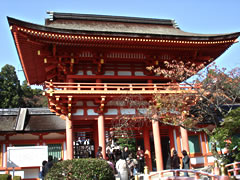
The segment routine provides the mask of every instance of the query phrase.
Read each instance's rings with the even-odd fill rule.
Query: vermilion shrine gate
[[[62,13],[51,13],[51,17],[45,20],[45,25],[38,25],[8,17],[10,27],[21,63],[28,83],[42,85],[46,88],[45,94],[48,98],[49,104],[49,109],[57,115],[66,120],[66,131],[67,159],[71,159],[78,156],[74,142],[79,134],[83,134],[94,143],[96,153],[97,146],[102,146],[104,158],[106,147],[106,136],[110,133],[112,119],[124,113],[134,114],[135,110],[127,107],[122,108],[109,105],[108,102],[123,95],[140,95],[150,100],[154,93],[180,93],[182,87],[178,85],[179,91],[170,90],[171,80],[160,76],[156,76],[145,68],[148,66],[163,67],[163,61],[170,61],[174,59],[178,61],[189,61],[196,64],[211,63],[233,44],[235,43],[239,33],[219,34],[198,34],[185,32],[180,29],[173,20],[94,15]],[[163,170],[169,149],[175,149],[179,152],[184,149],[191,153],[192,164],[196,166],[206,165],[213,161],[209,158],[211,154],[208,148],[208,137],[203,133],[194,134],[182,128],[163,125],[154,120],[151,125],[142,127],[140,131],[136,133],[136,138],[144,143],[147,166],[152,170],[152,163],[156,160],[156,170]],[[198,151],[191,151],[192,142],[197,143]],[[193,90],[184,88],[185,91],[190,92]]]

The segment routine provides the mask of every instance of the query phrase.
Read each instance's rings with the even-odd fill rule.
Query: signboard
[[[47,160],[48,160],[48,147],[46,146],[27,146],[25,147],[8,147],[7,150],[7,167],[25,167],[42,166],[42,161]]]

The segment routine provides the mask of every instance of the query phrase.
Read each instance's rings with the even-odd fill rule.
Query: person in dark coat
[[[128,146],[125,146],[122,153],[122,158],[126,160],[129,156],[130,153],[128,149]]]
[[[180,169],[180,159],[178,155],[176,150],[173,150],[173,155],[171,157],[171,169]],[[173,172],[174,177],[175,176],[175,172]]]
[[[96,158],[98,158],[103,159],[102,148],[100,145],[98,148],[98,150],[96,154]]]
[[[138,146],[137,156],[138,166],[138,172],[143,173],[144,171],[144,152],[141,148],[141,146]]]
[[[42,171],[40,173],[40,178],[43,180],[44,180],[44,177],[46,173],[45,172],[45,166],[47,163],[47,161],[45,159],[42,163]]]
[[[183,157],[182,162],[182,169],[189,169],[190,167],[190,157],[188,155],[186,150],[183,150],[182,153]],[[188,176],[189,178],[189,176],[187,172],[184,172],[184,176]]]
[[[109,150],[111,149],[107,149],[106,155],[106,159],[109,161],[113,162],[114,160],[113,153]]]
[[[50,156],[48,156],[48,162],[45,164],[44,169],[44,178],[48,172],[49,172],[53,165],[53,158],[50,154]]]

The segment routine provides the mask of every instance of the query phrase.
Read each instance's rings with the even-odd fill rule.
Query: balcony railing
[[[127,83],[73,83],[51,82],[45,82],[45,91],[50,93],[51,92],[57,94],[59,93],[64,94],[143,94],[164,93],[182,93],[186,92],[191,93],[195,93],[196,91],[197,86],[193,86],[185,84],[171,83],[160,83],[156,84],[152,83],[137,83],[133,84]]]

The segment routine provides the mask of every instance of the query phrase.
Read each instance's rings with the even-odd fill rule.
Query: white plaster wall
[[[207,157],[208,163],[213,163],[215,159],[213,156],[209,156]]]
[[[131,71],[118,71],[118,75],[121,76],[131,76],[132,75]]]
[[[9,136],[9,140],[35,140],[39,139],[39,136],[38,135],[26,134],[15,134],[17,135]]]
[[[84,75],[84,72],[81,70],[79,70],[76,75]]]
[[[22,180],[23,178],[27,179],[34,178],[39,178],[39,168],[33,168],[35,169],[30,168],[32,169],[25,169],[17,171],[16,170],[14,174],[18,176],[21,176]],[[13,177],[13,172],[11,171],[10,172],[10,173]]]
[[[75,115],[84,115],[84,110],[82,109],[76,109],[78,110],[74,113],[72,114]]]
[[[39,176],[39,169],[25,169],[24,172],[24,178],[38,178]]]
[[[121,109],[121,114],[136,114],[135,109],[130,108],[128,109]]]
[[[109,110],[105,113],[103,114],[106,115],[117,115],[118,114],[118,110],[116,109],[107,109]]]
[[[135,74],[135,76],[145,76],[143,72],[141,71],[136,71]]]
[[[192,165],[193,164],[203,164],[204,162],[204,157],[194,157],[190,159]]]
[[[145,108],[139,108],[138,111],[143,114],[146,114],[147,113],[147,109]]]
[[[92,71],[90,70],[88,70],[87,73],[87,75],[94,75]]]
[[[48,134],[43,136],[43,139],[65,139],[65,135],[64,134],[54,133],[50,133]]]
[[[94,109],[88,109],[87,112],[88,115],[98,115],[98,113],[96,113],[95,114]]]
[[[105,70],[104,75],[114,75],[115,74],[114,71],[106,71]]]

